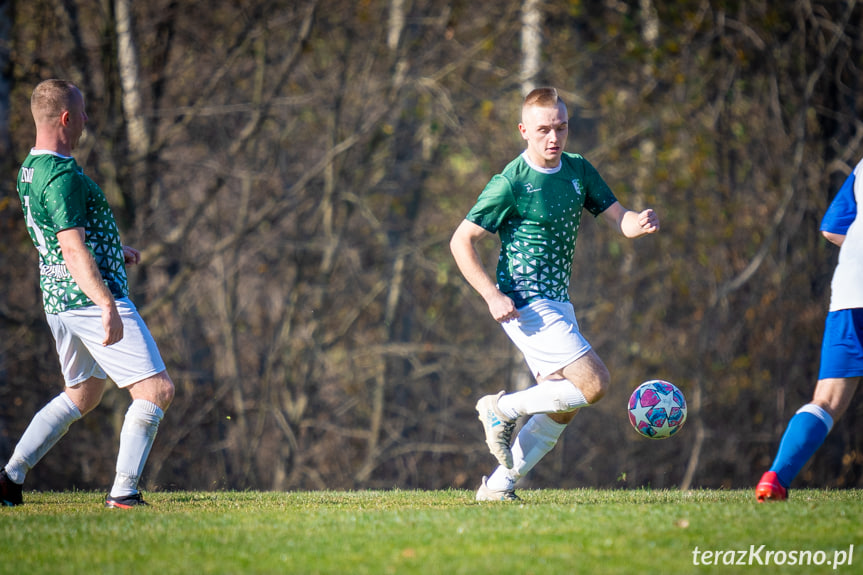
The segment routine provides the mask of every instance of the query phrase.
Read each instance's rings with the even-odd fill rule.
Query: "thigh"
[[[80,334],[81,328],[75,320],[70,321],[67,316],[60,314],[47,314],[46,319],[53,335],[62,373],[67,387],[72,387],[84,383],[92,378],[105,379],[106,375],[96,360],[90,352],[87,337],[82,338]],[[101,315],[90,327],[85,329],[101,330]]]
[[[559,373],[566,379],[580,389],[589,403],[593,404],[603,398],[609,388],[610,376],[608,369],[596,353],[592,349],[562,369]]]
[[[592,348],[582,356],[559,371],[562,376],[570,381],[589,380],[591,379],[607,381],[610,377],[609,372],[605,364]]]
[[[101,324],[101,310],[96,306],[67,311],[60,314],[66,324],[71,327],[87,348],[89,353],[117,386],[123,388],[161,373],[166,368],[152,335],[132,302],[125,298],[116,301],[123,324],[124,334],[121,340],[109,346],[103,346],[104,333]]]

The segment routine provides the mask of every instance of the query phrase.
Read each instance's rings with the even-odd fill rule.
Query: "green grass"
[[[102,509],[102,493],[25,493],[25,506],[0,509],[0,573],[193,574],[218,573],[386,574],[440,574],[687,573],[863,573],[863,491],[795,490],[789,503],[755,504],[751,491],[582,490],[520,490],[521,503],[476,504],[471,490],[262,493],[258,492],[195,492],[147,493],[151,508],[127,511]],[[693,566],[694,549],[716,551],[749,553],[750,546],[765,546],[759,557],[770,551],[820,551],[828,561],[856,545],[851,565],[833,566]]]

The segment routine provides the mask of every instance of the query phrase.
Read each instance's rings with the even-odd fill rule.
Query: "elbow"
[[[453,257],[457,259],[459,247],[459,243],[456,235],[453,235],[449,243],[449,248],[451,253]]]

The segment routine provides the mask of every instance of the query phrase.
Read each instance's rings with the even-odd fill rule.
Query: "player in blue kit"
[[[770,469],[764,473],[756,487],[756,497],[759,502],[787,500],[789,486],[802,468],[822,444],[834,424],[848,408],[863,373],[863,216],[863,161],[860,161],[839,191],[822,219],[821,230],[825,238],[840,247],[838,262],[831,282],[831,299],[823,336],[819,377],[811,402],[800,408],[791,419],[781,440],[778,452]]]
[[[523,354],[537,385],[517,393],[488,395],[479,400],[476,407],[486,435],[486,444],[500,464],[491,476],[484,477],[475,498],[479,501],[517,501],[514,485],[552,449],[578,409],[596,402],[606,393],[610,376],[606,367],[579,330],[568,292],[575,246],[582,210],[605,217],[609,224],[630,239],[659,230],[659,218],[651,208],[638,213],[622,207],[594,167],[580,155],[564,152],[569,124],[567,109],[555,88],[538,88],[525,97],[519,130],[526,143],[526,150],[489,181],[472,209],[453,234],[450,245],[455,261],[467,281],[485,300],[492,315]],[[474,244],[494,234],[498,234],[502,244],[494,281],[485,270]],[[518,418],[529,418],[510,446]]]

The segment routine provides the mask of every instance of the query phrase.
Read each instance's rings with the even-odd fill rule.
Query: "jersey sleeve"
[[[466,216],[467,220],[492,233],[496,233],[505,221],[517,214],[517,207],[511,183],[505,176],[498,174],[491,179],[480,195],[476,203]]]
[[[45,188],[44,201],[45,210],[53,225],[56,232],[75,227],[86,227],[87,219],[87,194],[83,179],[80,175],[73,170],[59,172],[56,177],[51,180]]]
[[[856,217],[857,209],[854,191],[856,176],[853,172],[846,180],[834,198],[824,216],[821,223],[820,231],[834,233],[834,234],[845,235]]]
[[[583,158],[584,172],[584,179],[587,185],[587,195],[585,200],[584,209],[590,212],[593,216],[597,216],[614,204],[617,200],[610,188],[593,165]]]

